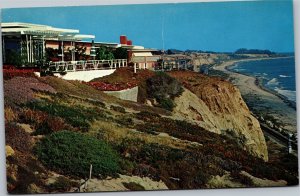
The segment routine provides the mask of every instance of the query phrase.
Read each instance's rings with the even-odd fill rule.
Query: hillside
[[[175,115],[191,120],[195,122],[206,129],[206,130],[234,137],[243,148],[255,156],[260,157],[267,161],[268,159],[268,154],[265,139],[257,119],[252,116],[238,89],[228,82],[215,77],[210,77],[192,72],[171,72],[170,75],[182,82],[187,89],[182,96],[176,99],[177,106],[175,110]]]
[[[103,82],[132,82],[133,78],[141,90],[140,99],[137,103],[122,100],[109,96],[85,83],[74,81],[67,81],[53,77],[36,78],[31,76],[10,78],[4,81],[5,103],[5,121],[8,193],[23,193],[74,192],[89,175],[90,164],[93,164],[93,172],[87,188],[79,191],[103,191],[208,188],[298,185],[296,158],[280,154],[276,157],[271,150],[271,160],[267,162],[268,157],[266,144],[258,123],[252,116],[237,89],[227,82],[218,79],[195,75],[188,72],[175,72],[168,75],[150,72],[146,74],[124,74],[120,81],[114,74],[109,77],[98,79]],[[156,86],[160,81],[168,83]]]

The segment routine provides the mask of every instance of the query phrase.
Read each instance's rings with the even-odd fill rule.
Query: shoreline
[[[249,75],[232,70],[229,68],[240,62],[244,62],[255,61],[268,60],[284,58],[292,58],[292,56],[287,57],[261,58],[244,59],[227,61],[213,67],[214,70],[220,71],[229,75],[229,77],[233,79],[232,83],[239,89],[248,106],[256,116],[260,118],[264,115],[267,116],[271,116],[278,122],[282,125],[282,128],[292,133],[297,133],[296,118],[296,102],[291,101],[286,97],[282,95],[277,92],[271,90],[264,87],[259,78],[251,75]]]
[[[253,77],[255,80],[255,85],[262,89],[263,90],[272,94],[276,96],[286,103],[287,103],[288,106],[296,110],[296,101],[293,101],[291,100],[287,97],[279,93],[274,90],[268,88],[263,85],[261,80],[260,77],[257,77],[250,74],[241,73],[237,71],[230,69],[232,67],[236,65],[236,63],[241,62],[243,62],[254,61],[271,60],[276,59],[291,58],[294,56],[291,56],[287,57],[281,57],[265,58],[251,59],[246,59],[234,61],[233,62],[232,64],[225,67],[224,67],[227,71],[236,73],[242,75],[250,77]]]

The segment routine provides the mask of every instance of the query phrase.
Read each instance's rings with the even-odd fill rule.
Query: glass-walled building
[[[12,22],[14,23],[1,23],[3,60],[3,64],[10,64],[18,59],[18,63],[23,66],[26,65],[36,66],[47,60],[65,61],[66,59],[76,61],[76,56],[77,48],[84,48],[85,55],[89,56],[92,45],[92,40],[96,37],[93,35],[83,35],[79,34],[79,30],[73,29],[67,29],[57,28],[50,26],[25,23]],[[85,42],[84,40],[90,40]]]

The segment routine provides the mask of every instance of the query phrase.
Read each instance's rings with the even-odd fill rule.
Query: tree
[[[27,62],[27,60],[25,56],[13,50],[7,50],[6,53],[6,64],[13,65],[18,67],[26,64]]]
[[[86,50],[87,48],[83,46],[76,45],[75,48],[75,59],[78,60],[86,60],[87,56],[86,55]]]
[[[111,60],[115,58],[113,53],[112,52],[109,48],[102,46],[101,47],[96,49],[96,55],[97,59],[102,60]]]
[[[256,49],[252,49],[240,48],[242,49],[238,49],[235,53],[236,54],[265,54],[269,55],[276,54],[276,53],[269,50],[262,50]]]
[[[127,59],[128,58],[128,54],[127,49],[119,47],[120,48],[118,48],[113,52],[115,59]]]

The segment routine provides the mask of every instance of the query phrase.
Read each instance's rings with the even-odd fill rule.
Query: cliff
[[[15,77],[4,81],[5,103],[5,116],[7,187],[8,192],[13,194],[73,192],[80,188],[89,171],[90,165],[83,165],[85,159],[101,160],[93,163],[92,179],[88,184],[88,191],[152,190],[157,189],[189,189],[294,185],[298,185],[298,158],[292,155],[286,155],[285,148],[276,145],[269,139],[269,162],[266,144],[258,122],[251,114],[237,89],[230,83],[217,78],[210,77],[191,72],[167,72],[180,81],[169,85],[156,84],[166,88],[164,92],[170,92],[170,86],[184,88],[182,94],[170,93],[168,103],[177,103],[172,111],[165,109],[160,105],[150,106],[141,102],[135,102],[118,99],[86,84],[76,81],[69,81],[54,77],[31,78]],[[144,70],[135,74],[124,69],[105,78],[108,82],[113,78],[115,83],[134,80],[144,92],[148,92],[145,80],[154,77],[157,73]],[[100,147],[106,156],[93,155],[87,157],[88,152],[93,152]],[[19,104],[21,97],[26,97],[23,104]],[[124,73],[122,79],[118,78],[118,73]],[[96,168],[109,168],[105,171],[100,171]],[[80,153],[80,157],[67,155]],[[59,158],[61,161],[51,162]],[[106,160],[101,161],[103,156]]]
[[[228,82],[214,77],[209,77],[191,72],[173,72],[169,74],[182,82],[186,89],[182,95],[175,99],[176,107],[173,112],[175,117],[182,119],[187,119],[195,123],[209,131],[220,134],[223,134],[233,138],[246,150],[254,156],[263,158],[266,161],[268,161],[268,153],[265,139],[257,119],[252,116],[247,106],[243,100],[238,89]]]

